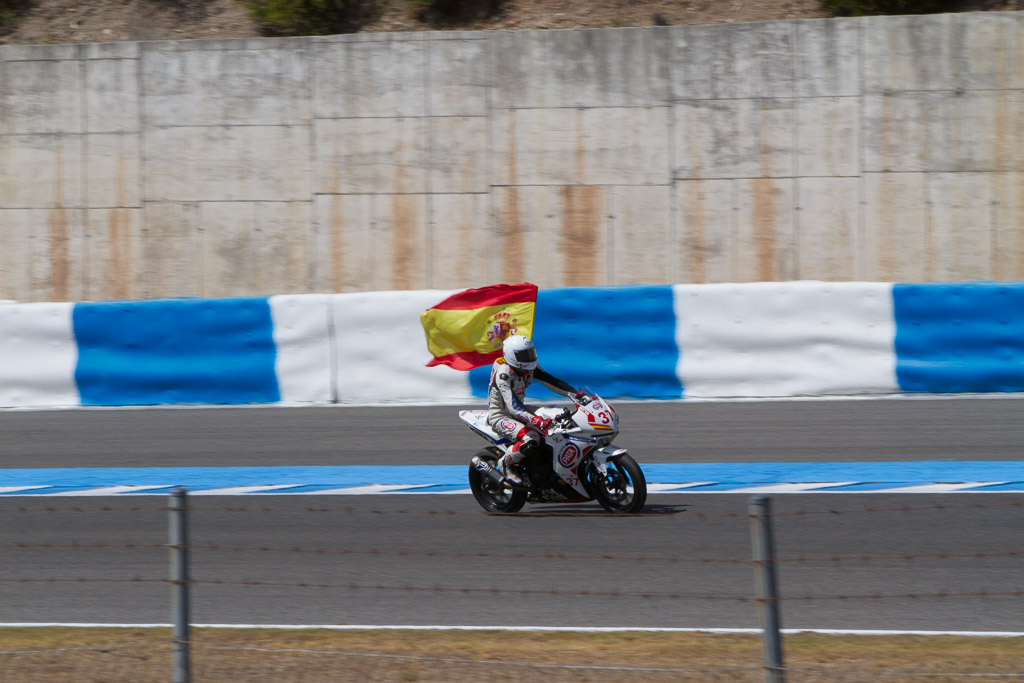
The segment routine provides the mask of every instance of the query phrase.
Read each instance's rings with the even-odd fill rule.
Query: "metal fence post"
[[[172,679],[173,683],[190,683],[189,628],[190,615],[189,610],[188,530],[186,493],[185,489],[180,488],[172,490],[170,496],[169,543],[172,622]]]
[[[763,646],[765,677],[766,683],[784,683],[785,677],[780,632],[781,627],[776,572],[775,553],[771,522],[771,499],[767,496],[751,496],[749,503],[756,590],[760,622],[763,634]]]

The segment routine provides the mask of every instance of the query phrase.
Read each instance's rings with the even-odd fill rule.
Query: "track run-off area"
[[[647,473],[652,493],[643,515],[625,518],[606,515],[597,504],[528,506],[519,515],[487,515],[477,505],[464,482],[469,457],[484,444],[457,420],[460,406],[161,409],[91,409],[0,412],[3,464],[0,474],[0,510],[4,511],[4,563],[0,584],[6,623],[165,623],[167,619],[167,491],[185,485],[193,495],[190,514],[194,623],[560,627],[756,628],[747,493],[772,494],[784,628],[1024,632],[1024,553],[1020,532],[1024,518],[1024,429],[1019,398],[918,398],[875,400],[618,402],[623,429],[617,443],[628,448]]]

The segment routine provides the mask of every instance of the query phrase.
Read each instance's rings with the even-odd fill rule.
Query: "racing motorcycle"
[[[647,486],[643,472],[625,448],[613,447],[611,443],[618,433],[620,419],[613,407],[605,399],[589,393],[574,400],[571,408],[540,408],[536,413],[553,421],[536,453],[522,462],[526,477],[523,485],[515,485],[503,476],[497,466],[499,458],[513,446],[513,440],[495,433],[487,423],[487,410],[462,410],[458,415],[471,429],[491,444],[473,456],[469,468],[469,481],[472,492],[478,503],[489,512],[516,513],[527,503],[572,503],[596,500],[607,512],[628,514],[640,512],[646,502]]]

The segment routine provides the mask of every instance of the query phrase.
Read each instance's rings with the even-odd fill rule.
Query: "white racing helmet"
[[[526,371],[530,371],[536,368],[537,364],[537,355],[533,342],[528,338],[522,335],[512,335],[505,339],[503,343],[503,355],[505,360],[508,365],[516,369]]]

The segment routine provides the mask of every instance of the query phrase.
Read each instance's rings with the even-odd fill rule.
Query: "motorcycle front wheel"
[[[527,496],[525,491],[514,490],[496,482],[489,476],[478,471],[474,466],[469,465],[469,481],[472,492],[478,503],[487,511],[498,513],[516,513],[524,506]],[[486,462],[492,467],[496,468],[500,453],[497,448],[491,447],[479,451],[476,455],[479,459]]]
[[[606,511],[618,514],[631,514],[640,512],[645,505],[647,494],[647,488],[645,476],[636,462],[630,455],[626,454],[606,463],[607,477],[602,477],[595,467],[592,471],[591,488],[595,498]]]

